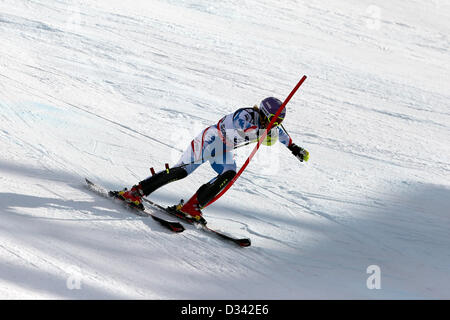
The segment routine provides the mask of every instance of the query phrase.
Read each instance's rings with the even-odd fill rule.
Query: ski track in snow
[[[450,160],[449,57],[450,6],[442,1],[397,3],[379,1],[379,21],[369,14],[370,1],[353,0],[338,4],[331,1],[238,1],[168,0],[134,1],[132,5],[115,0],[87,3],[83,1],[5,0],[0,3],[0,215],[0,297],[8,299],[331,299],[450,298],[450,210]],[[173,234],[151,219],[140,217],[118,204],[90,192],[83,183],[85,176],[111,189],[130,186],[150,174],[148,167],[162,168],[167,161],[173,165],[195,135],[238,107],[251,106],[270,94],[284,98],[304,73],[309,77],[289,105],[285,126],[295,142],[311,151],[310,163],[300,163],[278,144],[270,148],[263,145],[242,176],[223,198],[204,211],[211,228],[253,240],[250,248],[238,248],[188,225],[182,234]],[[167,186],[151,195],[151,199],[166,206],[191,196],[200,185],[214,176],[207,163],[186,179]],[[366,267],[377,264],[381,270],[382,290],[368,290]],[[255,145],[237,149],[236,160],[241,165]],[[73,279],[80,279],[80,289],[70,288]]]

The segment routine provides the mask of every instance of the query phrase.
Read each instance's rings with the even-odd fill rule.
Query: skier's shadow
[[[90,222],[94,221],[131,220],[140,220],[151,229],[159,228],[157,230],[172,233],[162,227],[158,228],[156,222],[143,215],[139,215],[122,203],[115,203],[94,194],[94,201],[85,201],[64,199],[52,198],[12,193],[0,193],[1,212],[25,218],[44,220]],[[68,213],[75,212],[79,212],[84,213],[87,217],[74,218],[70,216],[64,217],[64,210]],[[53,215],[42,214],[38,210],[32,211],[37,208],[56,211]],[[86,192],[93,192],[85,188]],[[80,187],[81,191],[84,188]]]
[[[93,219],[75,218],[60,216],[64,214],[64,210],[71,211],[86,211],[98,215],[111,215],[106,208],[94,207],[95,202],[66,200],[13,193],[0,193],[0,218],[2,222],[0,226],[0,233],[8,238],[16,238],[26,243],[30,251],[38,257],[49,253],[41,250],[40,246],[34,247],[33,243],[45,239],[51,245],[55,239],[59,244],[84,251],[90,250],[102,250],[119,254],[124,254],[123,250],[104,242],[95,242],[95,248],[93,249],[93,238],[85,236],[84,229],[75,224],[70,224],[70,228],[66,228],[65,221],[74,221],[91,223]],[[72,299],[84,299],[88,297],[105,297],[111,299],[124,298],[118,293],[110,292],[91,284],[83,286],[83,290],[67,290],[66,281],[70,274],[68,269],[67,274],[63,271],[59,273],[53,273],[34,267],[29,267],[25,264],[16,263],[12,264],[5,262],[3,258],[0,262],[0,280],[13,278],[16,285],[33,291],[37,290],[50,295]],[[73,254],[72,260],[75,264],[77,254]],[[48,214],[47,210],[55,210],[53,214]],[[16,248],[12,250],[14,257]],[[94,219],[99,221],[107,219]],[[22,259],[19,252],[18,258]]]
[[[68,200],[54,198],[50,198],[14,193],[0,193],[0,201],[2,209],[1,210],[6,212],[18,214],[24,214],[22,209],[29,208],[31,209],[36,208],[41,208],[68,211],[88,211],[99,215],[110,214],[109,210],[93,206],[95,202]],[[60,218],[66,220],[68,219]]]

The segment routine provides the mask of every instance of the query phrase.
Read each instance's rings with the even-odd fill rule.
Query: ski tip
[[[172,231],[177,232],[175,233],[180,233],[186,230],[185,229],[180,223],[179,227],[177,224],[177,226],[173,226],[173,224],[171,227]]]
[[[180,223],[176,222],[169,222],[171,221],[167,222],[167,225],[173,232],[180,233],[184,231],[186,231],[185,230],[184,226]]]
[[[251,240],[246,238],[247,239],[239,239],[235,241],[236,243],[242,247],[247,247],[251,246]]]

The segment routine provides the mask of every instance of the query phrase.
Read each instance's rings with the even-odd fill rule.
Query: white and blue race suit
[[[243,108],[221,118],[218,123],[205,129],[196,137],[192,141],[190,145],[180,158],[176,166],[183,166],[189,175],[196,170],[203,162],[209,161],[211,166],[219,175],[229,170],[236,171],[236,163],[232,152],[236,147],[246,143],[256,142],[265,129],[260,127],[259,113],[257,108]],[[278,129],[278,140],[286,146],[292,145],[292,140],[288,134],[280,127],[276,127],[271,130],[273,135]]]

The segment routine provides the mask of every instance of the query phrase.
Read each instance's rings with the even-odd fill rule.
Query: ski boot
[[[183,202],[183,199],[177,206],[169,207],[169,209],[177,213],[182,215],[189,220],[193,221],[198,222],[204,225],[208,222],[203,218],[201,210],[211,200],[231,181],[236,174],[236,172],[232,170],[228,170],[200,187],[193,197],[186,203]]]
[[[197,198],[197,194],[196,194],[186,203],[184,203],[184,200],[181,200],[179,204],[174,207],[176,208],[174,208],[177,212],[181,214],[187,219],[193,222],[197,222],[201,224],[206,225],[207,221],[203,218],[200,205],[198,202]]]
[[[123,189],[125,190],[112,192],[114,196],[126,202],[130,205],[139,209],[144,210],[145,208],[143,204],[142,203],[142,198],[143,194],[141,189],[139,185],[134,185],[131,190],[126,189],[128,188]]]

